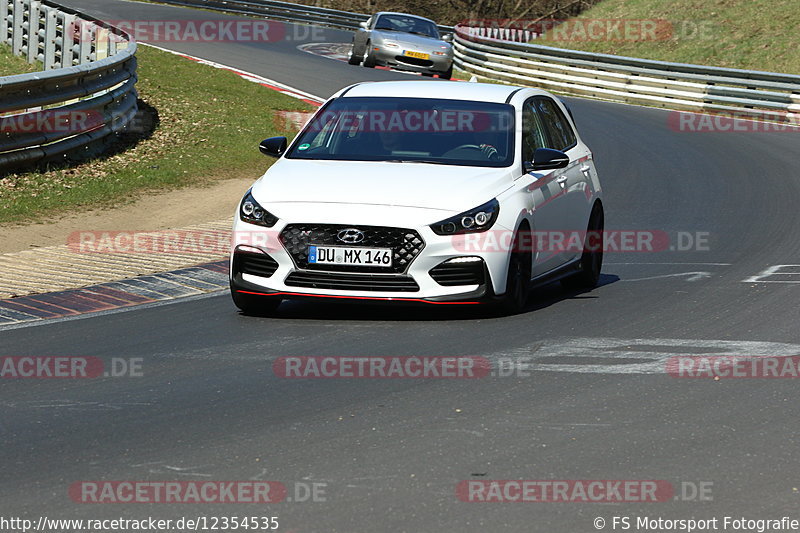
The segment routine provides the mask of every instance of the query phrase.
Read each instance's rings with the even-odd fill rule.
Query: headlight
[[[454,235],[458,234],[482,232],[491,228],[497,219],[499,214],[499,203],[495,198],[485,204],[455,216],[431,225],[431,229],[438,235]]]
[[[385,48],[399,48],[399,46],[397,43],[389,41],[383,41],[383,43],[382,43]]]
[[[279,219],[267,211],[253,198],[251,191],[248,191],[245,195],[240,204],[239,215],[241,220],[250,223],[260,225],[266,227],[273,227]]]

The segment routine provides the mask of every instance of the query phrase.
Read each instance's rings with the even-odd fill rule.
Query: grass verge
[[[127,202],[146,192],[198,185],[228,178],[250,176],[257,179],[271,162],[258,152],[258,143],[266,137],[277,135],[291,135],[284,121],[276,118],[277,111],[310,111],[312,106],[296,99],[247,81],[228,71],[211,68],[157,49],[140,46],[137,53],[139,80],[137,84],[144,121],[153,120],[156,129],[144,136],[129,135],[118,153],[70,167],[8,175],[0,179],[0,223],[16,223],[50,219],[63,213],[88,208],[107,207]]]
[[[800,25],[800,2],[796,0],[771,0],[764,2],[748,0],[603,0],[580,15],[568,20],[562,32],[552,31],[533,42],[557,47],[667,61],[788,73],[800,73],[800,56],[797,52],[797,29]],[[654,21],[656,30],[642,33],[646,38],[636,38],[636,31],[615,39],[603,36],[612,34],[601,31],[594,34],[595,38],[588,34],[588,22],[592,20]],[[638,22],[634,22],[631,28],[636,29]]]
[[[23,58],[19,56],[15,56],[12,52],[11,47],[6,44],[0,44],[0,76],[6,76],[18,74],[22,74],[39,71],[42,67],[41,63],[30,64]]]

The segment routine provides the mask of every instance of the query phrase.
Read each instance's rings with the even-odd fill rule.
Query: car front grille
[[[250,253],[237,251],[234,255],[233,266],[234,273],[250,274],[263,277],[271,277],[278,268],[278,263],[274,258],[264,253]]]
[[[484,263],[481,259],[480,261],[464,262],[446,262],[439,265],[430,270],[429,274],[439,285],[446,286],[477,285],[482,285],[485,281],[485,270]]]
[[[419,233],[410,229],[376,226],[362,226],[319,224],[291,224],[286,226],[280,235],[280,240],[298,269],[306,270],[396,274],[404,273],[410,264],[420,253],[425,245]],[[362,248],[390,248],[392,252],[392,267],[315,264],[308,264],[308,245],[335,246]],[[342,243],[337,236],[341,230],[356,228],[364,234],[364,240],[356,244]]]
[[[329,272],[315,272],[307,271],[301,272],[297,271],[289,274],[285,281],[285,285],[306,288],[358,291],[404,292],[417,292],[419,287],[411,276],[399,275],[386,275],[352,274]]]

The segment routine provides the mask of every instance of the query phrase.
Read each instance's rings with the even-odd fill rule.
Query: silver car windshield
[[[375,25],[375,30],[386,31],[394,31],[420,35],[440,39],[437,26],[429,21],[414,17],[398,14],[384,14],[379,17]]]
[[[335,99],[316,115],[292,145],[286,158],[329,160],[411,162],[469,166],[506,167],[512,164],[514,156],[514,108],[510,104],[439,99],[363,97],[348,97]]]

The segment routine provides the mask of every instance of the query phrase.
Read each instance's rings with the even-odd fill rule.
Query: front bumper
[[[231,290],[290,299],[314,298],[319,299],[401,303],[473,305],[492,301],[497,293],[495,286],[505,287],[505,274],[507,270],[507,255],[491,251],[476,252],[460,250],[450,237],[435,235],[428,226],[410,229],[394,228],[399,231],[418,235],[422,243],[412,254],[401,244],[390,245],[394,251],[395,262],[391,272],[359,267],[311,266],[302,261],[302,249],[297,247],[295,227],[304,225],[279,223],[275,228],[268,230],[236,220],[230,267]],[[318,235],[308,237],[308,244],[328,244],[316,241],[324,238]],[[364,246],[376,246],[373,242]],[[465,257],[472,258],[463,263]],[[316,227],[326,225],[306,225]],[[254,240],[253,235],[261,236]]]
[[[436,73],[442,73],[447,71],[451,66],[453,62],[453,55],[438,56],[430,53],[430,60],[419,60],[415,58],[404,56],[402,49],[388,49],[382,48],[379,50],[373,51],[375,60],[377,65],[389,67],[400,70],[413,72]]]

